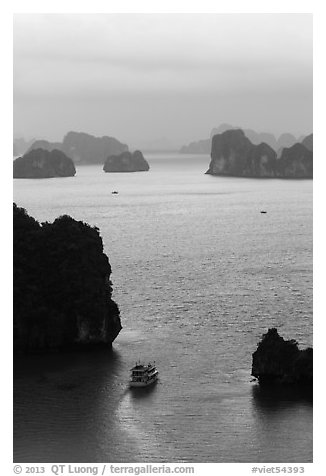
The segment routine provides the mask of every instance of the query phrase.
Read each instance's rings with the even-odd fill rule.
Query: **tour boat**
[[[137,363],[131,370],[131,375],[129,385],[130,383],[130,387],[145,387],[150,385],[157,381],[158,377],[158,372],[154,363],[154,364],[149,363],[148,365],[140,364],[142,363]]]

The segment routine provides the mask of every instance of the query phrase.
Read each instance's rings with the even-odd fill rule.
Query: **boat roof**
[[[131,368],[131,370],[144,370],[149,368],[150,367],[155,367],[155,364],[149,363],[146,365],[140,363],[136,363],[134,367]]]

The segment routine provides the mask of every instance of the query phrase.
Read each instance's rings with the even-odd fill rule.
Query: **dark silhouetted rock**
[[[252,356],[252,375],[257,378],[260,384],[295,384],[303,386],[312,386],[313,380],[313,348],[308,348],[304,350],[299,350],[296,340],[285,340],[278,334],[277,329],[272,328],[264,335],[256,350]]]
[[[68,156],[72,158],[75,163],[88,164],[95,164],[99,163],[103,164],[107,157],[113,155],[121,153],[128,150],[128,146],[120,142],[115,138],[106,136],[102,137],[95,137],[89,134],[71,131],[66,134],[62,142],[61,150]]]
[[[29,153],[32,150],[39,149],[43,149],[48,151],[57,150],[62,150],[62,144],[59,142],[50,142],[46,140],[38,140],[34,141],[28,150]]]
[[[145,159],[140,151],[136,151],[132,153],[128,151],[118,155],[109,156],[105,162],[103,169],[106,172],[126,172],[149,171],[149,164]]]
[[[306,148],[303,144],[297,143],[289,148],[284,148],[279,151],[280,156],[276,159],[276,154],[272,148],[265,143],[255,145],[247,138],[242,130],[233,129],[216,135],[212,139],[211,161],[207,173],[213,175],[225,175],[242,177],[287,178],[295,179],[304,178],[312,178],[313,174],[313,153]]]
[[[14,178],[42,178],[65,177],[74,176],[76,172],[73,161],[62,152],[58,150],[54,150],[50,151],[42,149],[35,149],[16,159],[13,163],[13,174]]]
[[[54,349],[80,349],[101,345],[110,346],[121,330],[121,325],[118,306],[111,298],[112,288],[110,279],[111,269],[109,261],[103,250],[103,244],[97,228],[65,215],[58,218],[52,223],[41,224],[27,214],[25,210],[14,205],[13,214],[13,269],[14,283],[13,287],[14,307],[14,351],[19,352],[44,352]]]
[[[211,161],[207,173],[213,175],[224,175],[244,177],[274,177],[275,172],[276,154],[274,150],[267,144],[263,143],[254,146],[241,129],[236,130],[229,130],[214,136],[212,140]]]
[[[303,139],[301,143],[305,146],[308,150],[313,151],[313,134],[310,134]]]
[[[288,148],[283,148],[280,158],[277,161],[277,167],[276,176],[282,178],[313,178],[313,152],[309,150],[301,143],[295,143],[292,147]]]

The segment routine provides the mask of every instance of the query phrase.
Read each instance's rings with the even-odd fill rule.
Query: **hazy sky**
[[[209,136],[211,129],[224,122],[274,133],[291,132],[297,135],[310,133],[312,129],[312,15],[308,14],[247,14],[36,14],[19,14],[14,17],[14,135],[60,140],[67,131],[72,130],[88,132],[95,135],[111,135],[130,145],[140,145],[165,137],[172,144],[179,145]]]

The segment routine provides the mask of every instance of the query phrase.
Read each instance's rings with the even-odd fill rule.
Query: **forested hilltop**
[[[52,223],[39,223],[23,209],[13,204],[13,247],[14,257],[13,270],[14,286],[13,290],[14,310],[14,351],[22,352],[45,351],[53,349],[72,349],[104,344],[110,346],[121,330],[118,305],[111,299],[112,289],[110,278],[111,268],[108,258],[103,251],[103,243],[98,229],[66,215],[59,217]]]

